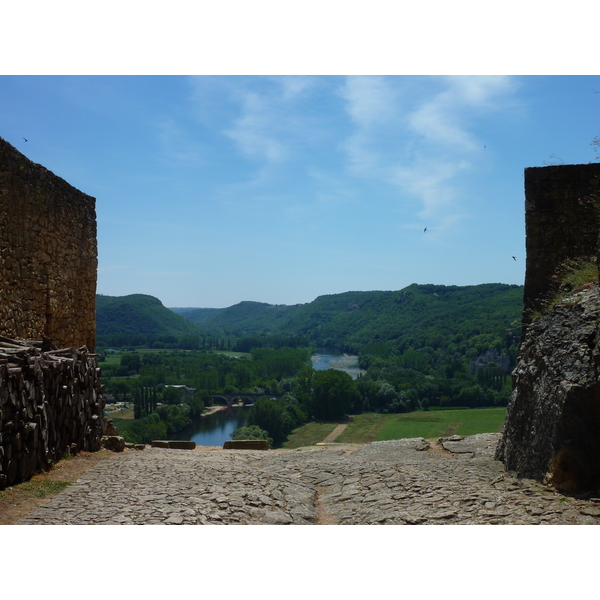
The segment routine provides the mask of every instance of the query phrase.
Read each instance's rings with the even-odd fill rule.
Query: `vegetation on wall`
[[[540,301],[540,308],[530,313],[531,318],[535,319],[540,317],[557,304],[561,302],[569,296],[583,290],[593,284],[597,284],[599,279],[598,265],[596,256],[592,256],[564,261],[558,268],[555,274],[552,278],[552,289],[548,296]]]

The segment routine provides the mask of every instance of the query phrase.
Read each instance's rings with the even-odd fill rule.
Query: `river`
[[[170,434],[170,439],[177,440],[190,440],[195,442],[197,446],[218,446],[222,447],[225,441],[231,440],[231,433],[235,430],[245,425],[250,408],[246,407],[232,407],[221,410],[219,410],[192,423],[182,430],[174,434]]]
[[[170,439],[177,440],[190,440],[195,442],[197,446],[223,446],[224,442],[231,440],[231,433],[246,424],[250,407],[232,407],[223,410],[219,410],[192,423],[179,432],[170,435]],[[354,379],[363,372],[358,368],[358,356],[349,355],[330,348],[318,348],[315,354],[311,355],[312,365],[315,370],[325,370],[333,368],[347,372]]]
[[[354,379],[366,372],[359,368],[358,361],[358,356],[346,354],[331,348],[317,348],[315,353],[311,357],[313,369],[318,370],[325,370],[332,368],[346,372]]]

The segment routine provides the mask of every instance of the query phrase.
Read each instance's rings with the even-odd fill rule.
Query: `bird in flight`
[[[424,230],[425,233],[427,231],[427,227],[425,227]]]
[[[24,137],[23,138],[25,141],[26,143],[28,140],[28,139]]]
[[[516,260],[516,257],[514,256],[512,256],[513,260],[517,261]]]

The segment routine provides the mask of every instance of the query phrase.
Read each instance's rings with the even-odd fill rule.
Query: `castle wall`
[[[97,257],[95,199],[81,192],[40,165],[33,163],[0,137],[0,490],[29,478],[37,471],[46,469],[67,453],[99,450],[104,422],[104,405],[96,356],[92,353],[95,346],[95,303]]]
[[[600,381],[597,368],[600,363],[600,301],[596,284],[567,297],[568,301],[549,306],[546,301],[558,290],[559,280],[556,276],[567,261],[598,256],[600,188],[600,164],[587,164],[525,169],[527,257],[524,298],[523,327],[518,363],[513,373],[513,390],[508,407],[502,436],[495,457],[518,476],[547,482],[566,493],[597,489],[600,484],[600,446],[597,441],[600,424]]]
[[[553,277],[561,264],[568,260],[586,256],[596,256],[597,252],[599,225],[596,206],[591,202],[592,196],[600,193],[600,164],[580,164],[525,168],[525,200],[526,246],[527,257],[524,296],[523,328],[531,321],[531,311],[540,310],[544,299],[554,290]]]
[[[81,192],[42,166],[34,163],[0,137],[0,335],[14,338],[31,339],[51,338],[52,343],[60,347],[79,347],[86,345],[92,352],[95,346],[95,299],[97,272],[97,253],[95,199]]]

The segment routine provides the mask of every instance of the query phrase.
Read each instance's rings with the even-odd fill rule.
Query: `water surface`
[[[220,410],[199,420],[194,422],[179,432],[170,435],[170,439],[177,440],[190,440],[195,442],[197,446],[218,446],[222,447],[225,441],[231,440],[231,433],[236,429],[245,426],[250,408],[246,407],[232,407]]]

